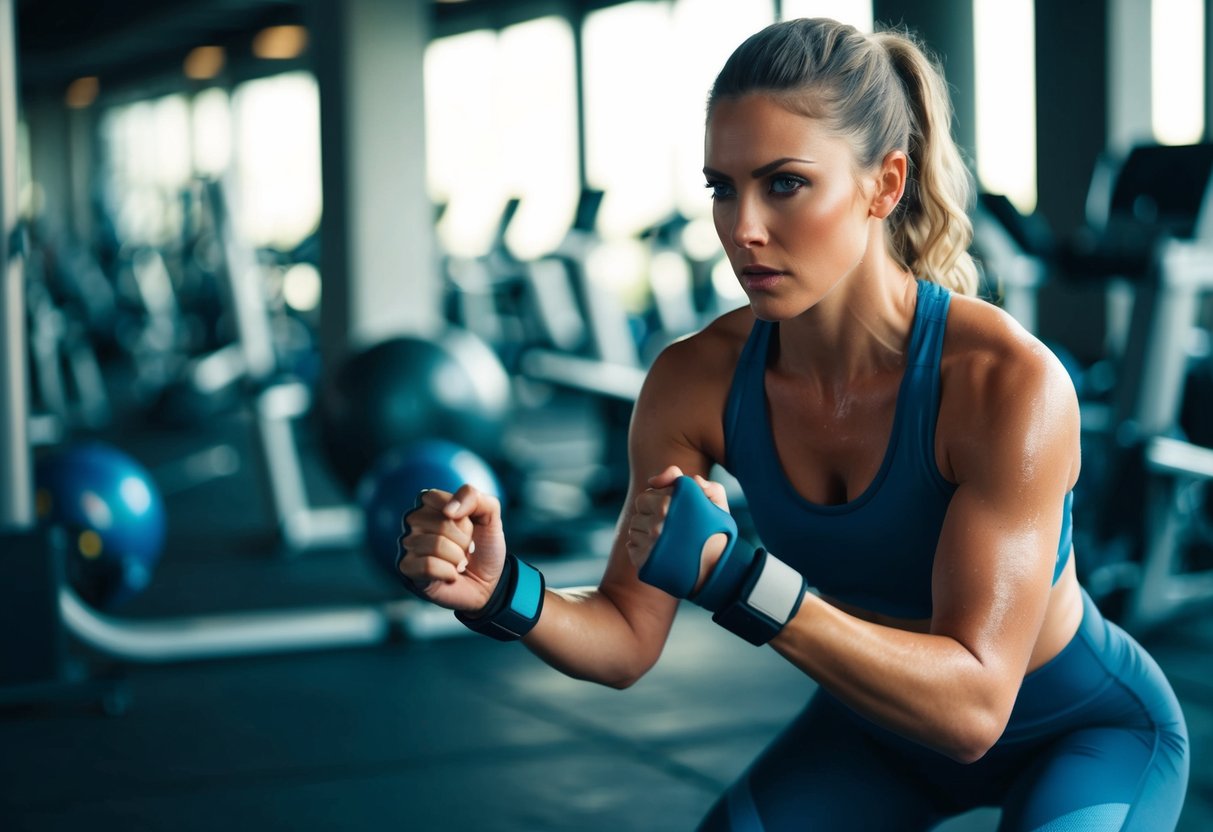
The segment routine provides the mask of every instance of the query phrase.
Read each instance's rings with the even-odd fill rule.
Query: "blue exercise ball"
[[[453,492],[464,484],[469,484],[500,499],[504,496],[501,484],[491,466],[475,452],[459,444],[444,439],[424,439],[398,447],[384,454],[361,480],[357,490],[359,502],[364,512],[365,548],[376,564],[390,575],[396,578],[395,561],[404,514],[411,510],[420,490],[434,488]]]
[[[40,457],[35,466],[36,498],[39,521],[65,529],[69,537],[67,577],[82,599],[100,609],[114,609],[142,592],[149,584],[164,547],[166,523],[163,499],[148,471],[131,456],[117,448],[99,441],[65,446]]]

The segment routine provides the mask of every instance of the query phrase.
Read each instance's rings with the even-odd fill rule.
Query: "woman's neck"
[[[783,372],[814,377],[827,386],[844,386],[854,379],[904,364],[917,301],[917,283],[911,275],[888,258],[878,258],[879,268],[860,268],[844,278],[821,301],[794,319],[782,321],[779,327],[779,351],[775,365]]]

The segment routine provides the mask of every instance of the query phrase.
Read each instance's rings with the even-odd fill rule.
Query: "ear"
[[[869,208],[869,215],[884,220],[893,212],[903,196],[906,183],[908,160],[906,154],[898,149],[887,153],[876,172],[875,186]]]

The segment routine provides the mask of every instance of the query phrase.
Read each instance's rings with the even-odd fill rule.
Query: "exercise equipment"
[[[116,681],[90,676],[69,656],[58,601],[66,557],[63,534],[37,525],[34,496],[28,393],[24,260],[27,249],[25,232],[18,219],[18,89],[16,79],[15,3],[11,0],[0,0],[0,476],[4,484],[0,489],[0,705],[47,701],[95,701],[111,712],[121,712],[129,701],[126,689]]]
[[[146,468],[115,446],[99,442],[86,442],[55,449],[36,461],[37,512],[42,523],[62,526],[71,542],[67,578],[86,602],[100,609],[115,609],[145,590],[162,555],[167,526],[162,496]]]
[[[331,467],[351,489],[381,454],[399,445],[431,436],[456,441],[490,458],[497,457],[503,429],[511,410],[510,381],[499,359],[485,343],[467,331],[451,328],[435,338],[403,335],[374,345],[346,360],[323,386],[320,403],[323,444]]]
[[[506,243],[507,233],[520,205],[520,199],[512,196],[503,203],[494,234],[485,252],[478,256],[461,256],[445,253],[438,258],[438,269],[446,284],[444,303],[446,318],[452,325],[476,334],[497,353],[509,369],[513,371],[518,351],[533,338],[532,321],[526,310],[525,265],[515,258]],[[447,205],[436,206],[435,225],[442,219]]]
[[[1005,195],[986,192],[980,192],[972,214],[973,234],[973,252],[981,268],[987,293],[1030,332],[1037,332],[1037,298],[1039,290],[1049,276],[1048,265],[1054,254],[1054,243],[1051,228],[1035,214],[1023,215]]]
[[[588,259],[600,242],[596,230],[597,215],[605,192],[587,188],[580,195],[574,221],[560,244],[550,252],[526,264],[526,276],[540,338],[522,353],[519,366],[523,376],[628,402],[634,401],[645,373],[628,315],[621,301],[611,289],[594,281],[588,273]]]
[[[648,281],[651,300],[651,306],[641,318],[633,317],[633,322],[641,321],[638,343],[642,363],[648,367],[661,351],[672,342],[698,330],[706,323],[714,309],[709,308],[707,315],[700,308],[700,291],[696,284],[696,263],[687,250],[684,239],[692,220],[676,210],[662,220],[640,233],[648,248]]]
[[[318,391],[283,364],[283,355],[275,343],[274,323],[254,251],[238,237],[223,181],[208,182],[205,197],[224,263],[217,271],[234,327],[243,391],[264,497],[285,554],[297,554],[315,550],[359,545],[365,532],[364,514],[353,493],[360,478],[389,450],[416,440],[446,437],[494,459],[511,405],[510,381],[496,355],[475,335],[453,325],[431,337],[401,335],[354,353],[321,382]],[[319,444],[347,495],[333,504],[316,504],[308,486],[298,432],[308,427],[318,428]],[[310,414],[316,417],[314,425],[304,419]]]
[[[296,254],[264,247],[253,250],[241,245],[237,260],[231,260],[233,240],[225,238],[230,221],[223,186],[213,179],[195,178],[181,192],[187,215],[177,270],[181,275],[179,282],[193,287],[191,292],[178,292],[181,315],[197,333],[195,349],[178,357],[169,376],[157,385],[146,384],[143,395],[149,416],[158,423],[174,427],[189,427],[239,408],[250,390],[265,383],[265,373],[273,372],[281,380],[292,378],[312,386],[316,380],[318,363],[315,334],[303,316],[294,312],[281,296],[283,277]],[[248,334],[240,318],[247,315],[236,304],[250,300],[267,322],[252,365],[241,341]],[[231,274],[232,266],[242,270]]]
[[[21,229],[15,222],[14,159],[3,158],[0,249],[3,286],[0,296],[0,466],[5,484],[0,496],[0,705],[83,699],[99,700],[108,712],[119,712],[129,706],[129,692],[119,680],[99,678],[67,654],[68,634],[96,652],[128,662],[171,662],[291,651],[379,644],[401,631],[409,632],[409,601],[173,618],[129,620],[107,614],[86,604],[66,579],[67,547],[59,527],[37,524],[27,389],[22,262]],[[6,157],[16,143],[8,140],[15,131],[15,89],[11,67],[0,68],[0,145]],[[12,58],[12,0],[0,0],[0,61]]]
[[[380,602],[188,616],[123,618],[87,605],[66,579],[67,548],[60,528],[38,524],[35,510],[24,276],[25,234],[17,218],[17,102],[13,0],[0,0],[0,481],[0,656],[0,706],[86,698],[102,700],[110,711],[120,710],[128,700],[120,683],[99,679],[68,656],[69,637],[76,655],[103,656],[124,663],[170,662],[376,645],[402,634],[423,638],[465,631],[447,612],[435,620],[432,607],[409,597]],[[229,212],[222,207],[223,184],[214,181],[205,185],[218,222],[214,241],[223,267],[215,272],[227,297],[223,313],[236,334],[239,355],[241,402],[248,408],[258,461],[264,464],[281,537],[292,551],[358,542],[364,518],[357,505],[315,506],[308,498],[295,431],[312,398],[308,384],[279,373],[272,326],[254,251],[237,238]],[[559,563],[563,585],[583,585],[601,571],[601,563],[587,564]],[[166,265],[150,255],[145,261],[148,288],[165,288]],[[169,376],[150,365],[147,377],[162,381]],[[132,343],[147,345],[137,329]],[[142,356],[155,361],[154,351]]]
[[[470,484],[480,490],[500,499],[504,496],[502,486],[491,466],[474,452],[453,442],[440,439],[422,439],[391,450],[384,454],[361,480],[357,490],[358,502],[364,513],[365,532],[363,545],[373,562],[392,578],[399,580],[396,565],[398,542],[402,532],[402,517],[413,505],[422,489],[435,488],[453,492],[464,484]]]
[[[1129,299],[1127,324],[1113,345],[1114,354],[1083,372],[1083,474],[1075,493],[1075,540],[1080,578],[1103,609],[1127,628],[1140,632],[1213,602],[1213,570],[1192,555],[1208,525],[1198,494],[1213,480],[1213,449],[1189,441],[1201,435],[1202,417],[1192,411],[1204,395],[1200,372],[1192,369],[1191,345],[1200,325],[1202,301],[1213,288],[1213,144],[1185,146],[1137,146],[1121,160],[1102,159],[1093,177],[1087,205],[1087,226],[1074,239],[1050,241],[1038,223],[1028,225],[1002,208],[985,212],[987,217],[1002,216],[1004,252],[998,259],[1030,322],[1035,320],[1035,293],[1046,279],[1092,282]],[[978,233],[984,243],[998,239],[996,234]],[[1114,375],[1114,384],[1091,379]],[[989,233],[993,222],[974,228]]]
[[[588,264],[601,243],[595,227],[603,191],[583,189],[571,225],[559,244],[543,255],[524,262],[512,256],[505,243],[519,200],[506,200],[495,239],[485,255],[474,258],[447,258],[448,314],[452,320],[475,331],[496,353],[512,380],[513,416],[501,457],[490,457],[508,481],[511,500],[547,516],[529,527],[528,542],[537,542],[555,528],[551,520],[583,520],[601,504],[610,503],[624,481],[625,437],[632,406],[645,374],[628,315],[614,289],[590,278]],[[527,525],[531,512],[515,513],[515,520]],[[545,551],[562,547],[541,544]]]
[[[113,298],[108,281],[81,252],[48,239],[46,230],[34,222],[28,226],[30,242],[26,268],[26,301],[30,339],[31,388],[34,397],[33,406],[42,413],[58,420],[64,429],[79,427],[93,429],[107,425],[111,417],[110,400],[93,340],[98,329],[113,322]]]

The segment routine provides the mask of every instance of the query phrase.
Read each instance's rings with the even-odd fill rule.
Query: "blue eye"
[[[731,186],[722,182],[710,181],[706,183],[705,187],[711,191],[711,199],[716,200],[725,199],[733,195],[733,190]]]
[[[785,195],[794,193],[807,184],[806,180],[799,177],[786,174],[775,175],[771,180],[770,189],[773,194]]]

